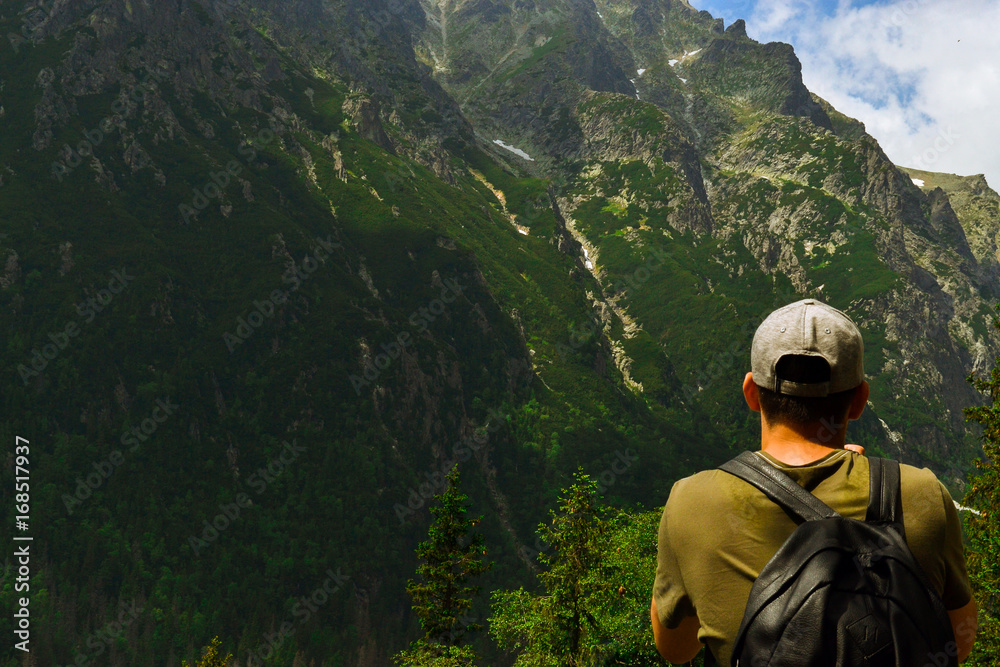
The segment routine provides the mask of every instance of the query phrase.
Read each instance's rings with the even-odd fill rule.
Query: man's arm
[[[959,663],[965,661],[971,652],[974,642],[977,629],[977,607],[973,597],[966,605],[958,609],[948,611],[954,633],[957,646],[957,654]]]
[[[684,618],[676,629],[668,629],[659,621],[656,602],[654,597],[651,606],[651,617],[654,639],[657,650],[664,659],[675,664],[685,663],[693,660],[700,650],[702,645],[698,638],[700,622],[697,616],[689,616]]]
[[[955,637],[958,661],[962,662],[968,657],[972,650],[977,629],[977,609],[970,585],[962,536],[961,520],[955,503],[946,487],[938,480],[945,517],[943,540],[940,551],[945,568],[942,599],[945,603],[946,609],[952,605],[959,604],[958,600],[968,599],[966,605],[947,610]]]

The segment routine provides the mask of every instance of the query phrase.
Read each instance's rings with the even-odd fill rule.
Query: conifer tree
[[[209,646],[205,647],[205,651],[203,657],[192,667],[227,667],[234,656],[230,653],[223,657],[219,657],[218,650],[220,643],[219,637],[215,637]],[[185,659],[182,663],[182,667],[190,667]]]
[[[482,559],[486,552],[482,536],[470,531],[483,517],[468,518],[467,496],[461,492],[459,471],[457,465],[446,475],[447,487],[435,497],[439,504],[431,509],[434,519],[430,527],[427,540],[418,545],[417,554],[421,562],[417,570],[419,581],[409,580],[406,589],[413,601],[413,607],[426,634],[407,650],[397,655],[394,660],[401,665],[428,667],[464,667],[474,663],[475,655],[470,647],[460,645],[466,634],[481,628],[469,615],[473,599],[479,592],[479,587],[466,584],[470,579],[489,570],[493,564]]]
[[[542,552],[538,559],[550,568],[539,575],[539,579],[551,596],[553,618],[556,628],[565,638],[570,656],[580,656],[582,638],[588,627],[596,628],[596,622],[587,604],[588,598],[594,591],[587,588],[593,572],[602,566],[606,513],[597,501],[596,490],[597,484],[581,471],[576,474],[576,481],[562,500],[559,513],[553,512],[551,526],[540,525],[543,540],[552,546],[551,553]]]
[[[655,648],[649,621],[649,600],[656,569],[657,536],[661,510],[633,512],[612,511],[600,504],[596,483],[580,470],[574,475],[574,483],[562,492],[557,510],[551,511],[551,522],[538,525],[538,534],[547,545],[537,560],[548,568],[537,576],[545,590],[538,595],[525,590],[497,591],[492,595],[493,609],[489,630],[501,648],[520,651],[514,667],[594,667],[602,665],[665,665]],[[700,656],[692,665],[701,665]]]
[[[973,511],[966,515],[966,534],[969,540],[968,563],[971,583],[979,612],[979,625],[975,647],[966,665],[980,666],[995,665],[1000,652],[1000,357],[987,379],[971,374],[969,380],[977,389],[988,397],[988,405],[965,409],[966,419],[980,423],[984,428],[983,437],[986,460],[975,459],[976,472],[971,476],[969,487],[963,503]],[[1000,319],[994,318],[994,327],[1000,330]]]
[[[610,594],[611,584],[600,573],[604,569],[605,535],[607,531],[606,514],[596,496],[597,484],[580,469],[574,476],[575,481],[560,497],[558,511],[551,510],[551,525],[539,524],[538,534],[549,547],[538,555],[538,560],[549,568],[538,575],[546,594],[533,595],[524,590],[494,592],[490,630],[502,648],[523,650],[515,664],[519,667],[531,665],[583,665],[593,661],[595,651],[599,651],[600,628],[594,614],[599,598]]]

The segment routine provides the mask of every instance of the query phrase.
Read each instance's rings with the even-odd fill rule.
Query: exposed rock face
[[[725,32],[728,35],[735,38],[748,38],[746,31],[746,25],[744,19],[738,19],[727,28]]]
[[[1000,198],[982,178],[899,171],[864,128],[807,91],[792,47],[750,41],[742,19],[729,26],[682,0],[295,0],[139,2],[53,3],[31,38],[38,62],[22,81],[4,81],[0,115],[16,133],[20,155],[1,153],[2,193],[24,187],[24,173],[85,189],[134,238],[154,239],[136,255],[184,275],[175,293],[165,288],[131,311],[132,290],[103,315],[108,332],[134,314],[159,331],[212,335],[246,313],[229,313],[229,289],[263,305],[263,275],[293,276],[317,255],[310,237],[337,230],[337,257],[316,271],[338,272],[335,280],[293,291],[246,346],[200,376],[212,382],[189,395],[206,399],[209,408],[185,429],[196,443],[264,421],[247,404],[284,415],[286,398],[313,431],[342,421],[323,471],[334,478],[349,459],[371,480],[363,497],[325,500],[378,524],[395,491],[448,455],[446,444],[473,431],[478,401],[523,406],[528,389],[573,411],[608,411],[621,419],[621,432],[677,434],[694,422],[690,447],[659,441],[677,456],[645,476],[678,474],[707,428],[725,444],[748,442],[746,412],[730,376],[742,376],[756,317],[790,300],[813,295],[847,311],[864,330],[872,400],[855,433],[874,449],[942,472],[955,489],[977,444],[961,410],[982,400],[964,381],[969,372],[987,370],[1000,350],[989,307],[1000,295]],[[588,416],[547,433],[529,423],[540,412],[530,405],[511,417],[510,449],[478,452],[475,458],[506,539],[518,546],[528,513],[506,486],[537,464],[539,480],[557,478],[563,459],[591,446],[576,421],[597,423],[589,436],[618,427]],[[98,255],[90,230],[54,234],[37,222],[49,202],[33,200],[34,210],[15,219],[52,252],[17,250],[0,232],[0,294],[9,313],[37,312],[36,292],[59,280],[86,282]],[[362,629],[344,653],[360,664],[386,664],[408,621],[377,572],[404,546],[383,540],[358,562],[358,609],[341,614]],[[88,428],[113,435],[129,403],[110,394],[74,410]],[[100,377],[139,401],[160,382],[151,362]],[[436,301],[450,278],[472,293],[461,312]],[[233,473],[259,452],[222,445],[219,463]],[[100,128],[101,148],[86,155],[64,137]],[[205,287],[185,272],[208,254],[217,259]],[[286,362],[298,367],[287,386],[264,388]],[[411,344],[388,360],[399,332],[411,333]],[[14,87],[31,108],[17,110],[5,98]],[[192,220],[173,214],[178,204],[197,210]],[[419,331],[421,308],[436,318]],[[231,157],[242,171],[226,177]]]
[[[742,40],[715,39],[708,45],[692,67],[693,74],[713,81],[731,95],[745,95],[780,114],[810,118],[818,127],[832,130],[832,124],[826,113],[811,97],[802,80],[800,63],[791,46],[783,43],[771,43],[762,45]]]
[[[4,289],[8,289],[20,279],[21,273],[19,257],[16,251],[7,250],[4,265],[3,274],[0,278],[0,288]]]
[[[360,135],[391,153],[395,153],[392,142],[385,130],[379,116],[378,104],[369,98],[351,98],[346,100],[343,108],[345,113],[349,116]]]
[[[928,217],[933,241],[942,248],[950,248],[963,257],[975,261],[968,243],[965,232],[951,205],[950,200],[942,188],[937,187],[926,194],[929,207],[929,213]]]
[[[64,54],[32,73],[35,97],[30,147],[54,163],[59,176],[80,168],[106,193],[117,193],[131,177],[150,177],[160,189],[172,185],[157,157],[171,141],[188,146],[219,139],[231,124],[215,111],[241,109],[267,116],[269,123],[238,122],[238,133],[247,141],[274,131],[274,148],[301,159],[305,176],[318,187],[316,165],[294,133],[306,133],[329,154],[335,179],[347,183],[352,157],[331,134],[336,128],[312,128],[290,92],[297,63],[353,88],[341,109],[359,136],[388,152],[426,166],[444,182],[458,186],[459,146],[481,146],[500,136],[532,155],[530,162],[509,156],[508,171],[551,179],[560,211],[608,266],[610,238],[637,253],[658,238],[716,244],[721,275],[699,277],[711,294],[750,279],[747,270],[850,306],[893,345],[902,362],[881,364],[882,383],[896,387],[917,369],[944,403],[936,414],[950,429],[920,426],[927,455],[939,458],[960,446],[945,431],[956,430],[960,404],[977,400],[960,379],[971,368],[982,368],[999,345],[986,325],[983,302],[1000,297],[997,197],[982,178],[957,179],[922,191],[891,163],[863,126],[811,95],[802,83],[800,63],[789,45],[753,43],[741,19],[728,26],[681,0],[598,0],[595,4],[555,0],[544,7],[530,1],[474,0],[465,3],[381,0],[340,2],[252,0],[256,25],[242,6],[222,1],[166,8],[117,0],[93,6],[58,5],[32,26],[31,44],[72,35]],[[54,139],[92,96],[110,95],[95,121],[112,156],[88,158]],[[845,255],[858,257],[870,249],[878,290],[851,280],[835,289],[829,270]],[[237,199],[252,203],[260,195],[244,180],[216,208],[229,216]],[[21,279],[17,253],[5,253],[4,288]],[[561,232],[551,242],[571,254],[580,254],[580,242]],[[923,342],[905,334],[926,320],[933,322]],[[620,312],[640,321],[641,307],[623,300]],[[314,86],[307,89],[309,110],[324,103]],[[654,335],[669,342],[667,324]],[[893,424],[907,438],[918,433]]]
[[[565,179],[564,165],[573,165],[563,211],[600,256],[599,226],[580,223],[597,205],[623,219],[626,239],[663,225],[677,232],[716,238],[726,254],[750,252],[757,271],[786,278],[798,293],[819,295],[857,313],[870,329],[882,331],[906,364],[879,368],[893,386],[917,373],[941,399],[942,432],[926,425],[902,434],[921,443],[912,457],[925,461],[954,455],[973,440],[948,436],[962,431],[960,405],[979,401],[962,376],[984,356],[982,351],[970,356],[964,349],[1000,350],[1000,340],[985,327],[981,298],[995,298],[998,286],[994,244],[978,254],[944,193],[923,193],[893,165],[860,123],[844,116],[805,89],[798,60],[789,44],[759,44],[749,39],[742,19],[724,31],[719,21],[676,0],[597,1],[595,14],[570,3],[555,3],[557,18],[524,15],[514,2],[470,3],[449,16],[445,4],[424,7],[436,20],[425,25],[419,39],[429,53],[457,55],[476,64],[462,80],[433,70],[444,87],[461,100],[473,124],[493,134],[516,138],[520,146],[541,157],[531,170]],[[882,294],[853,279],[837,288],[825,267],[864,246],[884,273]],[[653,173],[672,174],[667,180],[624,181],[624,192],[607,191],[619,167],[642,164]],[[483,30],[468,44],[450,43],[447,30]],[[609,64],[595,71],[592,58],[578,50],[582,39]],[[735,278],[746,269],[729,261],[722,262]],[[926,340],[915,341],[903,331],[926,330]],[[619,71],[627,72],[633,90],[621,85]],[[977,335],[960,322],[975,319]],[[876,420],[871,432],[889,438]],[[560,43],[561,29],[575,38]],[[891,418],[891,407],[878,405]]]

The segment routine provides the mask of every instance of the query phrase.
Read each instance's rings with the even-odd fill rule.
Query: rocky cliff
[[[808,92],[791,46],[755,43],[740,20],[728,25],[680,0],[226,0],[30,2],[0,5],[0,218],[0,306],[5,434],[35,441],[39,561],[38,664],[65,664],[103,654],[112,665],[176,665],[218,633],[244,663],[271,650],[275,664],[382,665],[416,633],[404,589],[429,518],[427,503],[451,463],[459,462],[498,565],[486,588],[527,580],[533,531],[570,471],[579,466],[602,478],[609,502],[660,505],[672,481],[754,445],[757,426],[738,394],[755,325],[774,307],[812,295],[848,312],[863,329],[872,402],[850,436],[871,450],[935,469],[957,493],[979,443],[961,408],[981,402],[964,377],[987,369],[1000,351],[990,312],[999,297],[998,197],[983,180],[897,169],[863,128]],[[329,600],[302,617],[295,603],[318,590]],[[140,612],[112,636],[108,627],[130,603]],[[618,460],[641,461],[620,475],[609,472]]]

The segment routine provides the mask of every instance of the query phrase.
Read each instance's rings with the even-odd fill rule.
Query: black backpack
[[[957,650],[950,620],[942,601],[905,542],[900,491],[900,473],[897,461],[870,457],[870,495],[865,522],[843,517],[796,483],[793,479],[752,452],[745,452],[719,467],[756,487],[801,523],[765,566],[753,585],[734,645],[730,667],[957,667]]]

